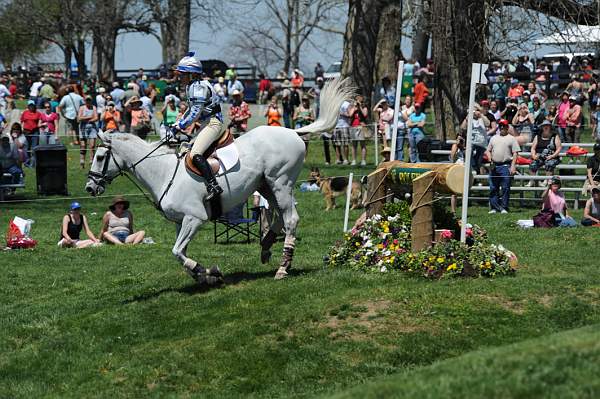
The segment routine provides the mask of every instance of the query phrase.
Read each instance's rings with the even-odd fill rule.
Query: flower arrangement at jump
[[[491,277],[515,273],[516,256],[500,245],[488,244],[486,231],[477,225],[467,226],[467,244],[454,239],[458,225],[455,218],[446,216],[445,221],[452,229],[442,230],[440,241],[430,248],[415,253],[411,253],[410,214],[408,203],[386,205],[382,215],[376,215],[364,221],[361,226],[345,234],[344,239],[332,246],[325,262],[331,267],[349,267],[357,270],[379,272],[395,271],[396,270],[423,276],[429,278],[438,278],[458,276],[480,276]]]

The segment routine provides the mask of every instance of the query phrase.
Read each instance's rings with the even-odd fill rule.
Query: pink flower
[[[452,239],[453,237],[453,233],[449,230],[443,230],[441,233],[441,237],[445,239]]]
[[[471,228],[466,228],[465,231],[466,236],[471,236],[469,237],[473,236],[473,232]]]
[[[398,244],[398,240],[396,239],[394,239],[393,242],[394,245],[397,245]]]

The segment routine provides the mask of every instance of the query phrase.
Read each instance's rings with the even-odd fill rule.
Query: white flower
[[[363,244],[363,247],[368,248],[372,247],[373,246],[373,242],[370,240],[369,240]]]
[[[498,250],[504,252],[505,250],[505,249],[501,244],[497,246]]]
[[[383,273],[387,272],[387,269],[385,265],[380,268],[380,272]]]

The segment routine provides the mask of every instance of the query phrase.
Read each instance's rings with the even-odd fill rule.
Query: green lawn
[[[143,197],[130,195],[137,225],[156,241],[155,245],[119,248],[106,246],[84,250],[62,250],[56,247],[61,219],[72,199],[41,198],[34,202],[0,204],[0,226],[5,226],[13,215],[34,219],[33,236],[40,242],[36,250],[1,252],[0,263],[0,397],[190,397],[233,398],[310,397],[342,394],[346,397],[389,397],[392,391],[403,397],[599,397],[600,391],[594,372],[600,362],[598,354],[600,237],[595,229],[520,230],[513,225],[517,219],[530,218],[535,211],[527,209],[506,215],[488,215],[485,207],[472,208],[472,220],[488,229],[491,241],[503,244],[519,256],[521,266],[515,277],[430,281],[398,274],[364,274],[341,269],[324,271],[322,258],[329,246],[342,237],[343,207],[326,213],[319,193],[295,193],[301,219],[293,275],[284,281],[273,281],[282,243],[277,244],[274,258],[270,265],[260,265],[258,244],[212,244],[212,225],[205,226],[190,247],[189,254],[207,264],[218,264],[226,274],[225,287],[206,291],[197,288],[170,253],[175,231]],[[113,195],[136,193],[134,186],[122,177],[116,180],[103,197],[81,199],[94,231],[100,229],[100,219]],[[78,153],[70,150],[69,187],[73,197],[84,197],[85,172],[77,168]],[[370,172],[371,168],[323,167],[325,175]],[[301,179],[323,158],[314,144]],[[29,171],[23,199],[36,199],[33,172]]]

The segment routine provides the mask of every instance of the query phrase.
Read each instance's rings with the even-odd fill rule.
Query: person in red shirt
[[[42,121],[42,115],[37,111],[36,106],[34,101],[29,100],[27,104],[27,109],[23,112],[21,116],[21,120],[23,131],[28,143],[28,151],[29,159],[33,160],[32,154],[32,150],[39,145],[39,129],[41,125]]]
[[[261,104],[266,104],[267,99],[268,101],[269,94],[271,87],[271,83],[269,79],[265,77],[265,75],[261,73],[259,76],[260,80],[258,90],[259,90],[258,97],[258,103]]]
[[[11,79],[10,84],[8,88],[9,92],[10,92],[12,97],[14,98],[16,96],[17,92],[18,89],[17,84],[15,79]]]
[[[40,139],[40,144],[55,144],[58,139],[57,134],[57,128],[59,116],[56,112],[52,112],[52,108],[50,102],[46,102],[43,104],[44,110],[41,114]]]
[[[417,84],[415,85],[413,90],[414,94],[414,102],[422,104],[424,109],[426,106],[426,101],[429,95],[429,91],[426,85],[423,81],[423,77],[419,76],[417,79]]]
[[[227,128],[236,138],[242,134],[246,132],[248,120],[251,116],[248,104],[242,99],[242,94],[239,90],[234,90],[232,94],[233,102],[229,110],[230,123]]]

